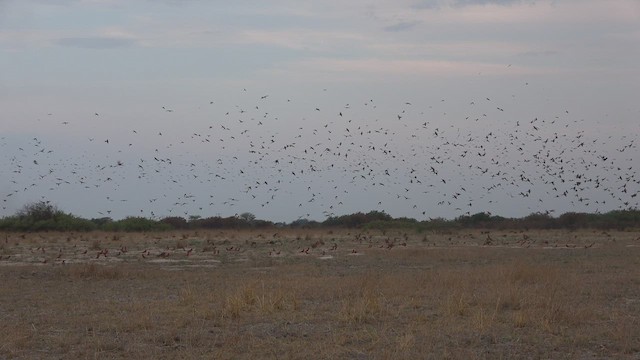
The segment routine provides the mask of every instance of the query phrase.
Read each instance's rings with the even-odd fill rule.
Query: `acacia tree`
[[[255,215],[249,212],[245,212],[241,214],[240,213],[239,218],[244,220],[249,223],[253,223],[251,222],[255,221],[256,217]]]
[[[40,202],[29,203],[25,205],[22,209],[17,212],[17,216],[24,219],[29,219],[33,221],[51,220],[64,213],[49,201],[38,201]]]

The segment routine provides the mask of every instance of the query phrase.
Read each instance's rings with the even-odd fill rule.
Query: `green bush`
[[[68,214],[63,212],[53,205],[47,202],[43,201],[26,205],[13,216],[7,217],[0,220],[0,229],[10,231],[89,231],[97,229],[97,225],[91,221]]]

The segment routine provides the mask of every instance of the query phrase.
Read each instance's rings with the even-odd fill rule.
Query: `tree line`
[[[604,229],[640,229],[640,209],[615,210],[604,213],[588,213],[568,212],[554,218],[550,213],[534,213],[521,218],[507,218],[483,212],[470,215],[465,215],[450,219],[439,218],[424,220],[403,217],[395,218],[384,212],[379,211],[361,212],[345,215],[329,217],[321,222],[305,219],[298,219],[288,223],[275,223],[270,221],[257,219],[253,214],[248,212],[228,217],[208,217],[192,216],[185,218],[176,216],[157,219],[152,219],[141,217],[129,217],[117,220],[107,217],[87,219],[63,211],[47,200],[28,204],[14,214],[0,219],[0,230],[7,231],[35,232],[40,231],[121,231],[125,232],[200,229],[245,229],[286,227],[293,228],[345,228],[386,229],[401,228],[419,231],[432,230],[479,228],[484,229],[565,229],[574,230],[583,228]]]

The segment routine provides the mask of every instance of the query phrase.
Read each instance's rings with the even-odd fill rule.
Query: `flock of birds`
[[[35,123],[62,126],[63,142],[35,128],[29,137],[0,136],[0,160],[4,174],[0,186],[3,215],[10,215],[27,201],[51,200],[66,210],[75,206],[83,217],[229,216],[248,211],[265,220],[318,219],[361,211],[377,210],[420,219],[488,212],[504,216],[522,216],[533,212],[576,211],[598,212],[639,207],[640,178],[636,171],[638,133],[594,136],[583,120],[574,118],[568,108],[545,114],[531,115],[515,110],[516,95],[506,99],[480,98],[454,103],[445,99],[391,103],[368,98],[338,105],[331,101],[313,103],[267,94],[254,94],[242,88],[242,105],[229,106],[210,99],[193,110],[161,104],[147,114],[152,121],[132,122],[130,127],[85,135],[88,123],[103,127],[111,121],[105,111],[91,112],[84,120],[67,119],[49,112]]]

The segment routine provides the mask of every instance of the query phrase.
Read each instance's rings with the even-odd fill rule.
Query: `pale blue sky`
[[[382,209],[395,216],[442,217],[485,211],[507,216],[521,216],[537,211],[604,211],[638,205],[638,178],[635,174],[640,113],[640,0],[497,1],[485,0],[315,1],[209,1],[27,0],[0,2],[0,164],[2,168],[0,216],[11,214],[26,202],[49,198],[65,210],[86,217],[110,216],[231,215],[248,210],[265,219],[290,221],[304,215],[319,220],[328,215]],[[594,181],[576,180],[576,174]]]

